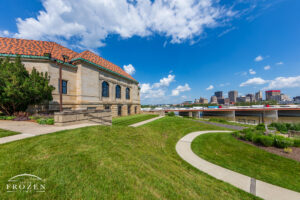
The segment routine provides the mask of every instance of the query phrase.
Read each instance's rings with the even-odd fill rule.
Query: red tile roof
[[[82,58],[97,65],[99,65],[120,75],[128,78],[132,80],[136,80],[118,66],[93,53],[89,51],[85,51],[80,53],[78,53],[67,48],[54,42],[43,41],[31,40],[22,39],[8,38],[0,37],[0,54],[26,55],[31,56],[44,56],[45,53],[51,53],[51,57],[62,61],[62,55],[66,55],[70,58],[68,61]]]

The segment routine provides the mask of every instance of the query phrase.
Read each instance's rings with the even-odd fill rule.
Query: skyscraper
[[[279,99],[280,101],[280,97],[281,91],[279,90],[270,90],[265,92],[266,95],[266,99],[267,101],[272,100],[277,100]]]
[[[230,100],[230,102],[236,102],[236,100],[238,96],[238,91],[229,91],[228,94],[228,96]]]
[[[263,96],[262,91],[258,91],[260,92],[255,93],[255,100],[258,101],[262,101],[263,100]]]
[[[217,91],[216,90],[215,95],[219,100],[219,98],[223,98],[223,92],[221,91]]]

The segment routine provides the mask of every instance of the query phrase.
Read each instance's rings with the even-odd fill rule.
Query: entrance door
[[[131,113],[131,106],[130,105],[126,106],[128,107],[128,115],[132,114]]]

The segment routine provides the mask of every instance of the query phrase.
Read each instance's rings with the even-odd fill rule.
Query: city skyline
[[[166,1],[164,5],[156,1],[120,1],[112,5],[101,0],[93,2],[62,0],[58,3],[50,0],[29,0],[24,4],[20,4],[18,0],[5,1],[6,7],[0,14],[4,20],[0,20],[0,36],[40,40],[54,41],[74,50],[88,49],[121,67],[139,81],[141,89],[141,104],[175,103],[202,97],[209,99],[213,91],[222,90],[227,92],[231,90],[237,90],[244,95],[260,90],[264,91],[270,89],[281,90],[290,97],[299,96],[300,80],[300,29],[298,20],[300,16],[300,2],[291,0],[259,1],[241,1],[217,2],[209,1],[204,5],[195,0],[179,4],[175,7],[170,6],[172,1]],[[165,9],[170,16],[163,16],[161,12],[156,11]],[[83,3],[96,12],[91,12],[82,7]],[[81,11],[88,16],[77,15]]]

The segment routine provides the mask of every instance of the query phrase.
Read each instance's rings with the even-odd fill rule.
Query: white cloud
[[[257,63],[258,62],[263,60],[263,57],[260,55],[258,56],[254,59]]]
[[[294,77],[278,77],[273,80],[269,81],[269,82],[268,86],[263,89],[276,89],[287,88],[291,88],[300,87],[300,76],[296,76]]]
[[[0,37],[7,37],[11,36],[11,34],[8,30],[4,30],[2,32],[0,29]]]
[[[264,70],[268,70],[272,67],[269,65],[268,65],[264,67]]]
[[[168,87],[169,86],[171,82],[175,81],[175,75],[173,75],[169,74],[168,77],[165,77],[159,80],[161,81],[159,83],[155,83],[153,86],[153,87],[158,88],[162,86]]]
[[[254,69],[249,69],[249,73],[252,75],[256,74],[256,71],[252,70]]]
[[[164,97],[167,90],[167,88],[170,84],[171,82],[175,81],[175,75],[173,75],[169,74],[167,77],[163,77],[160,81],[151,85],[150,83],[146,83],[140,84],[141,99],[148,99],[159,98]]]
[[[231,84],[229,83],[223,83],[219,85],[220,87],[229,86]]]
[[[15,37],[32,39],[61,40],[69,42],[79,38],[79,48],[96,48],[104,45],[105,40],[108,36],[113,34],[118,35],[123,38],[129,38],[135,36],[145,37],[150,35],[159,34],[169,38],[171,43],[180,43],[188,40],[193,41],[194,39],[203,35],[205,29],[222,26],[236,16],[237,12],[231,7],[223,5],[218,1],[210,0],[188,0],[184,1],[174,0],[117,0],[113,1],[105,0],[79,0],[75,1],[71,0],[43,0],[43,5],[44,9],[40,10],[36,17],[22,19],[18,17],[17,22],[18,32]]]
[[[211,90],[215,88],[213,87],[215,86],[211,85],[207,88],[205,89],[207,90]]]
[[[191,89],[187,83],[186,84],[182,86],[180,84],[176,89],[172,90],[172,96],[178,96],[181,92],[190,91]]]
[[[248,79],[247,81],[240,84],[240,87],[242,87],[250,85],[261,85],[267,83],[268,81],[263,79],[259,77],[254,77],[256,78]]]
[[[131,75],[133,75],[135,73],[135,69],[132,64],[128,64],[130,65],[124,65],[123,67],[124,71]]]
[[[275,64],[277,65],[281,65],[285,64],[281,61],[277,63]]]

